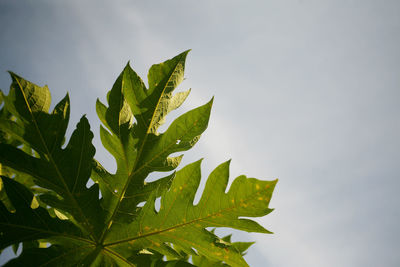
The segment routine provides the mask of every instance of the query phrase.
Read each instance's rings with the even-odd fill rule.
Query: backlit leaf
[[[208,177],[198,203],[193,204],[201,179],[200,160],[178,169],[183,153],[194,146],[208,126],[213,99],[201,106],[180,115],[162,133],[159,129],[170,112],[180,107],[189,96],[190,90],[174,92],[184,79],[185,63],[188,50],[173,58],[149,68],[148,87],[128,63],[120,74],[107,95],[106,104],[97,99],[96,111],[101,122],[100,137],[102,144],[115,160],[117,167],[115,173],[110,172],[95,159],[95,149],[92,143],[93,136],[87,118],[83,116],[69,138],[65,137],[69,121],[70,103],[68,93],[50,112],[51,98],[48,86],[40,87],[10,72],[12,82],[8,96],[0,92],[0,250],[10,246],[15,250],[22,246],[22,253],[4,266],[183,266],[248,266],[243,257],[252,242],[231,242],[231,235],[220,238],[209,228],[226,227],[249,232],[271,233],[262,226],[249,218],[265,216],[273,210],[268,207],[277,180],[264,181],[242,175],[236,178],[227,190],[230,161],[221,164]]]

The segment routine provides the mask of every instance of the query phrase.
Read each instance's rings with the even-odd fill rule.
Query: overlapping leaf
[[[217,240],[217,244],[218,244],[223,247],[225,246],[229,246],[238,253],[239,253],[243,256],[245,255],[247,250],[254,242],[232,242],[231,240],[231,236],[233,235],[229,235],[224,237],[219,240]],[[229,266],[220,259],[218,260],[212,260],[204,256],[198,255],[196,256],[192,256],[192,260],[194,265],[196,266],[203,267],[213,266],[218,267],[224,267]]]
[[[9,95],[5,98],[5,107],[13,116],[15,120],[0,119],[0,124],[2,131],[30,147],[36,152],[37,158],[10,144],[0,143],[0,160],[2,164],[29,175],[36,185],[49,190],[47,194],[41,195],[41,200],[52,207],[64,211],[64,215],[77,222],[82,231],[87,231],[94,240],[101,230],[98,224],[102,214],[99,203],[99,193],[98,186],[94,185],[89,189],[85,187],[90,177],[91,165],[95,151],[91,142],[93,135],[90,130],[89,124],[86,118],[82,117],[64,150],[62,146],[69,118],[69,99],[68,95],[56,105],[52,113],[48,113],[50,105],[50,93],[47,87],[40,87],[20,77],[14,73],[10,73],[13,81],[11,86]]]
[[[263,181],[243,176],[236,178],[226,194],[229,172],[229,162],[220,165],[210,174],[198,205],[193,203],[200,180],[200,161],[191,164],[174,173],[183,156],[170,156],[175,153],[188,150],[198,141],[208,124],[212,104],[212,100],[204,105],[185,113],[173,121],[163,134],[158,131],[168,113],[177,108],[185,101],[190,91],[173,93],[184,77],[186,51],[171,59],[151,67],[148,76],[148,88],[128,64],[117,79],[107,97],[107,106],[97,99],[96,110],[102,124],[100,134],[103,145],[115,158],[117,169],[115,173],[110,173],[93,158],[95,150],[91,142],[93,136],[86,118],[82,117],[66,146],[62,149],[69,117],[69,100],[68,95],[49,113],[51,99],[48,87],[39,87],[10,72],[13,83],[8,96],[0,95],[0,101],[6,101],[0,112],[0,174],[13,178],[2,177],[0,188],[0,249],[23,242],[23,251],[19,257],[8,262],[6,266],[35,265],[56,266],[191,266],[189,259],[197,266],[246,266],[243,256],[251,242],[230,242],[230,236],[220,239],[209,227],[229,227],[250,232],[270,233],[264,227],[246,217],[261,217],[272,211],[268,206],[276,181]],[[146,178],[153,172],[170,172],[152,182],[146,182]],[[157,212],[155,206],[155,198],[161,198],[161,207]],[[89,188],[86,187],[90,177],[96,183]],[[52,244],[47,249],[39,246],[44,243]]]
[[[103,208],[108,211],[107,220],[108,230],[116,219],[123,218],[129,221],[135,214],[135,208],[138,203],[146,200],[154,188],[162,189],[168,187],[173,176],[169,176],[152,183],[146,185],[145,180],[149,173],[156,171],[170,171],[176,168],[182,157],[168,157],[172,153],[190,149],[197,141],[202,132],[206,129],[208,123],[212,101],[181,116],[172,123],[165,133],[158,133],[157,129],[162,124],[165,117],[169,112],[179,107],[186,98],[189,92],[178,93],[173,96],[173,91],[183,79],[186,55],[188,50],[170,60],[152,67],[149,72],[149,90],[145,87],[144,83],[128,64],[118,78],[108,96],[108,108],[98,100],[97,105],[97,112],[101,120],[108,130],[102,127],[100,133],[103,144],[108,151],[115,157],[117,164],[117,171],[114,175],[109,173],[96,162],[94,177],[99,184],[103,195]]]
[[[195,194],[200,181],[200,161],[188,165],[179,171],[178,171],[170,188],[164,190],[161,196],[161,207],[157,213],[154,204],[155,194],[152,195],[152,199],[147,202],[137,220],[127,225],[119,225],[113,228],[105,242],[105,247],[110,247],[124,255],[127,242],[130,250],[142,247],[149,247],[164,254],[170,253],[169,243],[176,245],[189,254],[193,254],[192,248],[196,249],[197,253],[217,262],[221,258],[231,266],[247,266],[241,255],[233,246],[222,246],[217,243],[218,238],[212,233],[205,230],[206,227],[229,227],[251,232],[271,233],[252,220],[240,218],[241,217],[257,217],[266,215],[272,211],[268,206],[276,181],[263,181],[243,176],[236,178],[232,184],[229,191],[225,193],[229,174],[229,162],[223,163],[210,174],[200,201],[197,205],[193,205]]]
[[[43,239],[56,236],[63,239],[67,239],[72,242],[80,242],[83,240],[81,231],[71,223],[67,221],[61,221],[60,219],[51,217],[46,209],[39,207],[37,201],[31,192],[26,188],[17,182],[4,176],[0,176],[4,185],[5,191],[10,199],[15,209],[15,213],[10,213],[4,205],[0,201],[0,250],[15,243],[32,240]]]

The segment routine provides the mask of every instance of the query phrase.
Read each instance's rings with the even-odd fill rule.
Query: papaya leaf
[[[37,153],[38,157],[32,156],[10,144],[0,143],[0,160],[2,164],[31,176],[36,185],[54,192],[55,194],[43,195],[41,199],[45,202],[49,201],[50,206],[63,210],[75,220],[83,231],[89,231],[92,239],[98,234],[100,228],[97,223],[101,215],[97,185],[87,190],[86,185],[91,173],[91,164],[95,151],[91,141],[93,137],[87,119],[82,117],[71,137],[69,142],[64,150],[62,146],[69,118],[69,99],[68,95],[57,104],[51,114],[47,113],[50,106],[50,93],[47,87],[40,87],[11,72],[10,73],[12,80],[9,95],[4,97],[5,107],[17,120],[0,120],[0,126],[4,132],[32,148]]]
[[[246,254],[246,250],[255,242],[231,242],[231,235],[229,235],[217,240],[216,244],[219,244],[226,247],[230,246],[243,256]],[[193,264],[200,267],[214,266],[218,267],[221,266],[230,266],[225,263],[224,264],[221,260],[215,261],[217,260],[211,260],[204,256],[198,255],[193,255],[192,258]],[[214,230],[210,232],[214,233]]]
[[[165,248],[161,244],[168,243],[176,244],[190,254],[192,247],[201,255],[216,261],[222,258],[227,263],[232,266],[247,266],[241,254],[236,247],[224,243],[212,233],[204,229],[208,227],[229,227],[250,232],[271,233],[253,220],[239,218],[243,217],[257,217],[266,215],[272,211],[268,206],[276,181],[269,182],[240,176],[234,180],[229,191],[225,193],[229,175],[229,162],[223,163],[210,174],[200,201],[197,205],[193,205],[195,194],[200,181],[200,160],[178,171],[170,188],[165,190],[161,195],[161,206],[159,212],[155,210],[154,193],[142,210],[137,220],[127,225],[117,225],[111,229],[109,237],[105,241],[105,246],[110,247],[122,254],[126,248],[126,243],[130,243],[130,249],[147,247],[165,254]]]
[[[173,94],[173,91],[183,79],[185,61],[188,51],[160,64],[152,66],[148,76],[150,89],[146,88],[139,76],[127,65],[114,84],[107,97],[108,103],[108,108],[98,100],[96,108],[99,117],[107,129],[101,126],[100,135],[103,145],[114,157],[117,163],[117,170],[115,174],[110,174],[96,162],[93,177],[99,184],[103,198],[102,207],[109,212],[106,218],[107,226],[104,230],[102,238],[104,240],[106,233],[115,221],[122,220],[129,221],[134,214],[132,208],[149,197],[150,191],[147,187],[155,187],[154,184],[145,184],[145,178],[153,171],[170,171],[175,169],[179,164],[181,157],[168,157],[173,153],[190,149],[198,140],[202,133],[207,127],[211,109],[212,101],[181,116],[173,122],[165,133],[159,133],[157,130],[162,124],[166,115],[174,109],[178,108],[187,97],[188,92]],[[170,175],[157,181],[157,190],[168,187]],[[135,123],[131,122],[135,119]]]
[[[22,185],[12,179],[2,176],[1,179],[4,185],[5,190],[16,210],[13,214],[9,212],[1,202],[0,205],[0,250],[10,245],[25,241],[43,239],[54,236],[72,241],[79,241],[83,240],[79,228],[76,227],[71,223],[67,221],[62,221],[56,218],[52,218],[45,209],[40,207],[32,208],[32,207],[36,200],[32,193]]]
[[[226,227],[249,232],[272,233],[250,218],[265,216],[273,210],[268,207],[277,180],[264,181],[242,175],[236,178],[227,192],[230,161],[221,164],[209,175],[198,203],[193,203],[201,180],[200,160],[177,170],[183,155],[175,154],[188,150],[194,146],[208,126],[213,99],[203,105],[178,116],[162,133],[159,129],[170,112],[180,107],[191,91],[173,92],[184,79],[185,63],[188,50],[171,59],[151,67],[148,74],[148,88],[128,63],[120,74],[107,95],[106,104],[97,99],[96,111],[101,122],[100,137],[102,144],[115,159],[117,167],[115,173],[111,173],[94,158],[95,149],[91,142],[93,137],[88,120],[83,115],[67,143],[65,136],[69,120],[70,105],[68,93],[50,112],[51,100],[50,92],[46,86],[40,87],[11,72],[12,83],[8,95],[0,94],[0,250],[12,245],[15,250],[22,245],[22,253],[4,266],[181,266],[248,266],[243,256],[253,242],[231,242],[231,235],[220,238],[209,228]],[[157,198],[161,203],[158,209],[156,203]],[[153,181],[148,182],[150,174]]]

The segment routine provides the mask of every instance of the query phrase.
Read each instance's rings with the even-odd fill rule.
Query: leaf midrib
[[[104,244],[103,246],[106,247],[112,246],[131,241],[159,234],[166,232],[192,224],[200,221],[204,221],[209,218],[215,216],[219,216],[234,209],[239,207],[241,205],[236,201],[234,201],[234,205],[228,207],[224,209],[221,209],[215,213],[209,214],[207,216],[199,218],[186,222],[169,227],[162,230],[146,233],[148,234],[141,235],[112,242]],[[259,194],[263,192],[262,190],[259,191],[254,193],[244,200],[244,202],[250,201],[252,199],[258,197]],[[196,206],[192,206],[192,208],[198,207],[197,204]],[[219,223],[211,222],[217,224]]]
[[[131,262],[127,259],[118,253],[105,247],[104,246],[102,251],[106,251],[104,252],[114,255],[116,257],[117,257],[123,261],[127,264],[131,266],[136,267],[136,265]]]
[[[138,171],[142,169],[142,167],[137,170],[136,171],[137,165],[141,156],[146,142],[149,135],[150,131],[149,131],[153,122],[156,111],[158,107],[166,89],[168,84],[177,68],[179,64],[182,64],[182,59],[181,57],[171,73],[163,89],[157,102],[157,104],[152,115],[152,117],[148,126],[147,125],[147,130],[140,148],[137,153],[135,161],[134,166],[132,169],[132,173],[129,175],[127,180],[123,188],[119,198],[116,206],[108,222],[107,224],[106,222],[107,227],[100,237],[100,243],[103,243],[109,229],[110,229],[118,210],[127,189],[133,177]]]

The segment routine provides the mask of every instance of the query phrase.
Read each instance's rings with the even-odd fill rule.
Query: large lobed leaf
[[[36,156],[31,155],[10,144],[0,143],[0,159],[1,163],[23,173],[30,175],[36,185],[49,190],[50,191],[42,196],[41,200],[52,207],[65,212],[66,216],[75,221],[82,231],[87,232],[93,241],[98,235],[100,230],[97,224],[101,217],[98,186],[94,185],[89,190],[86,186],[91,174],[91,164],[95,151],[91,141],[93,137],[87,118],[82,117],[71,137],[67,146],[63,150],[62,146],[69,118],[69,99],[68,95],[56,105],[52,113],[48,113],[50,102],[50,93],[47,87],[39,87],[11,72],[12,82],[9,95],[5,99],[5,108],[14,116],[15,120],[0,120],[0,124],[2,131],[32,148],[35,152]]]
[[[162,190],[161,203],[160,211],[156,212],[154,204],[155,193],[147,202],[137,219],[128,225],[118,225],[111,230],[109,237],[105,241],[105,246],[111,247],[123,255],[126,250],[137,249],[144,247],[151,248],[164,254],[168,253],[168,242],[178,246],[187,253],[193,253],[192,248],[196,249],[197,253],[213,260],[222,259],[232,266],[245,266],[246,264],[241,255],[232,247],[219,247],[216,242],[217,238],[214,234],[205,230],[206,227],[229,227],[250,232],[271,233],[255,222],[247,219],[243,219],[239,217],[257,217],[266,215],[272,211],[268,206],[276,181],[268,182],[242,176],[235,179],[229,191],[225,193],[229,175],[229,162],[223,163],[210,174],[200,201],[197,205],[193,205],[195,194],[200,181],[200,160],[179,170],[170,188]],[[126,242],[130,243],[127,249]]]
[[[209,176],[199,202],[193,203],[201,178],[199,160],[174,173],[183,156],[170,156],[177,152],[185,151],[194,146],[208,125],[213,100],[176,118],[163,133],[158,131],[168,113],[178,108],[185,100],[191,91],[173,93],[184,77],[185,63],[188,50],[173,58],[150,68],[148,76],[148,88],[128,63],[117,79],[107,96],[107,106],[97,99],[96,110],[102,124],[100,134],[103,145],[115,158],[117,169],[115,173],[110,173],[93,158],[95,150],[91,142],[93,136],[87,119],[83,115],[67,145],[63,148],[69,117],[69,99],[68,95],[55,106],[50,114],[51,97],[47,87],[40,87],[11,72],[12,82],[9,95],[0,94],[0,101],[5,101],[0,113],[0,172],[2,179],[0,185],[0,249],[23,242],[23,250],[20,256],[8,262],[7,266],[35,265],[48,266],[192,266],[189,261],[198,266],[248,266],[243,258],[244,252],[253,243],[245,242],[230,242],[230,236],[221,239],[208,227],[228,227],[250,232],[271,233],[259,224],[247,218],[264,216],[272,211],[268,207],[276,181],[263,181],[243,176],[236,177],[226,194],[229,172],[229,162],[221,164]],[[146,178],[153,172],[169,172],[164,177],[147,183]],[[157,212],[155,205],[156,198],[161,198],[161,206]],[[87,187],[89,179],[95,182],[91,187]],[[51,245],[43,249],[43,244]]]

